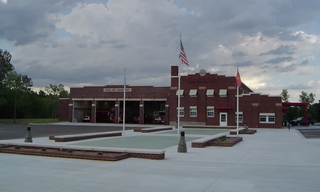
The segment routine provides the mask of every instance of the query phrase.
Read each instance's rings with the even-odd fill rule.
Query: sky
[[[32,78],[34,90],[43,89],[51,84],[63,84],[66,89],[73,87],[113,85],[123,85],[124,68],[126,69],[127,85],[170,86],[170,70],[173,65],[181,66],[181,73],[186,74],[198,73],[202,69],[213,74],[235,76],[238,67],[242,81],[255,92],[270,95],[280,95],[283,89],[287,89],[290,95],[289,102],[299,101],[301,91],[316,94],[315,103],[320,100],[320,49],[320,0],[210,0],[53,0],[0,0],[0,49],[9,51],[13,57],[11,61],[17,72]],[[189,63],[189,67],[179,62],[180,43],[180,35]]]

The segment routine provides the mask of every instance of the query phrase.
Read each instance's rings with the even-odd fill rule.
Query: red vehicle
[[[154,111],[154,120],[155,122],[160,124],[164,124],[165,114],[165,112],[163,111]]]

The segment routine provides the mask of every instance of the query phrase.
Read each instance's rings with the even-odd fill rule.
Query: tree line
[[[307,102],[309,103],[308,108],[308,113],[309,117],[314,118],[316,122],[320,122],[320,103],[314,103],[315,101],[315,97],[316,95],[312,93],[309,93],[302,91],[300,95],[299,96],[299,101],[302,102]],[[283,118],[284,120],[289,122],[299,117],[304,117],[305,107],[294,106],[290,106],[289,108],[288,106],[288,111],[285,113]],[[289,102],[290,94],[289,94],[287,89],[283,89],[281,93],[282,102]]]
[[[32,79],[26,74],[25,75],[17,73],[12,63],[11,64],[12,55],[8,51],[0,49],[0,118],[5,119],[13,119],[15,123],[16,118],[57,118],[58,112],[58,102],[59,98],[68,98],[69,94],[67,90],[64,89],[64,85],[60,84],[51,84],[45,87],[45,90],[41,90],[36,92],[31,89],[33,85]]]

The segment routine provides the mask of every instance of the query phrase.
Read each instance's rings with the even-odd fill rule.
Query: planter
[[[116,161],[124,159],[130,157],[130,153],[116,152],[104,152],[98,151],[76,150],[62,150],[58,148],[52,148],[32,147],[28,147],[9,145],[2,145],[0,148],[0,153],[8,153],[15,154],[28,155],[41,156],[54,157],[67,158],[84,159],[91,160],[112,161]]]
[[[241,130],[240,129],[239,134],[253,134],[257,132],[257,130],[249,129],[243,129],[245,130]],[[230,135],[237,135],[236,131],[230,131]]]
[[[216,140],[210,141],[209,141],[207,145],[208,146],[216,146],[231,147],[236,144],[242,141],[242,137],[223,137]]]

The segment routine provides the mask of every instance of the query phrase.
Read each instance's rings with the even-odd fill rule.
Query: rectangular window
[[[243,123],[243,112],[239,112],[239,123]],[[235,114],[235,119],[236,117],[235,122],[237,122],[237,111]]]
[[[184,90],[177,90],[176,93],[177,97],[178,95],[183,96]]]
[[[207,117],[214,117],[214,107],[212,106],[208,106],[207,109]]]
[[[180,107],[180,114],[179,116],[182,117],[184,117],[184,107]],[[178,111],[179,108],[177,108],[177,114],[178,116],[178,112],[179,110]]]
[[[207,89],[206,91],[206,95],[209,97],[213,97],[214,95],[214,89]]]
[[[197,107],[195,106],[190,106],[190,117],[197,117]]]
[[[273,113],[260,113],[259,118],[260,123],[275,123],[275,114]]]
[[[227,97],[227,89],[220,89],[219,92],[219,96],[222,97]]]
[[[197,90],[196,89],[192,89],[189,91],[189,95],[192,97],[195,97],[197,94]]]

